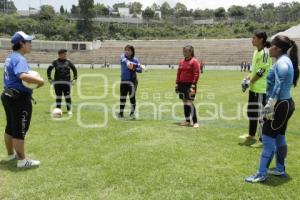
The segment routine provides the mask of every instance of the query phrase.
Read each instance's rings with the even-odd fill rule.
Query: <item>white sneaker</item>
[[[36,167],[40,165],[40,161],[28,159],[25,158],[24,160],[18,160],[17,167],[20,168],[29,168]]]
[[[68,115],[72,115],[73,114],[72,111],[68,111]]]
[[[15,153],[11,155],[8,155],[4,160],[5,162],[9,162],[15,160],[17,157],[16,153]]]
[[[193,128],[199,128],[199,124],[197,123],[196,122],[193,126]]]

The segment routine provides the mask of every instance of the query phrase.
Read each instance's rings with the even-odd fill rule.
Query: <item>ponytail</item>
[[[271,42],[267,41],[264,43],[264,47],[269,48],[271,47]]]
[[[291,40],[291,47],[289,51],[289,56],[293,64],[294,70],[294,78],[293,83],[296,88],[297,84],[299,77],[298,56],[298,47],[296,43],[294,42],[296,41]]]

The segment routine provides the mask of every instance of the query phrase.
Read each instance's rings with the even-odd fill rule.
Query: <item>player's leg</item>
[[[184,109],[184,111],[185,121],[181,123],[182,126],[186,126],[190,125],[191,122],[190,118],[191,114],[191,106],[190,102],[186,99],[183,99]]]
[[[62,85],[57,83],[54,83],[54,88],[56,96],[56,108],[62,109],[61,108],[61,104],[62,100],[63,90]]]
[[[14,114],[12,122],[13,126],[12,130],[13,134],[13,138],[12,140],[14,148],[17,154],[18,164],[17,162],[17,167],[22,168],[28,168],[32,167],[39,166],[40,162],[35,160],[33,160],[26,158],[25,151],[25,137],[29,129],[30,124],[32,115],[32,104],[31,100],[29,96],[25,96],[27,97],[23,97],[16,102],[15,101],[13,109],[14,113]]]
[[[190,87],[186,84],[178,84],[179,97],[182,101],[183,102],[184,114],[185,120],[179,125],[184,126],[189,126],[191,123],[191,118],[190,120],[191,114],[191,106],[192,106],[189,100],[189,91]]]
[[[191,114],[192,119],[193,123],[193,127],[196,128],[198,128],[199,127],[197,115],[197,111],[195,106],[193,102],[195,100],[196,94],[196,90],[198,89],[195,89],[195,92],[191,93],[191,87],[189,87],[189,93],[188,100],[188,104],[190,104]]]
[[[271,169],[269,172],[269,174],[280,176],[286,176],[285,167],[285,161],[287,154],[287,145],[285,135],[282,135],[278,134],[276,138],[276,151],[275,155],[276,159],[276,165],[275,169]]]
[[[247,177],[245,180],[247,182],[255,183],[256,182],[262,182],[266,180],[267,179],[268,171],[269,166],[273,158],[275,150],[276,139],[267,135],[263,134],[262,138],[263,148],[263,149],[260,160],[258,173],[255,174],[255,175]]]
[[[285,161],[286,159],[288,148],[285,135],[287,128],[289,119],[290,119],[293,114],[294,110],[295,110],[294,103],[291,99],[290,101],[283,101],[278,103],[276,109],[275,115],[274,116],[274,120],[272,126],[273,128],[278,130],[279,133],[276,138],[276,165],[275,169],[271,169],[269,172],[270,174],[278,176],[285,177],[286,175]]]
[[[13,136],[13,145],[18,157],[18,160],[22,160],[25,159],[25,154],[24,143],[25,137],[29,129],[32,113],[32,105],[30,97],[22,97],[22,98],[15,102],[15,105],[13,109],[14,112],[12,122],[13,126],[12,130]]]
[[[6,116],[6,125],[4,137],[5,144],[7,153],[7,158],[4,160],[9,161],[15,159],[16,157],[13,146],[12,137],[11,131],[12,131],[11,125],[12,111],[9,109],[7,100],[5,96],[3,95],[1,95],[1,98],[4,109]]]
[[[249,123],[248,134],[243,135],[238,138],[245,139],[255,139],[256,131],[257,131],[258,121],[258,97],[254,92],[250,91],[249,92],[248,103],[247,110],[247,114],[249,121]]]
[[[63,93],[65,98],[67,110],[69,114],[73,114],[71,113],[72,107],[71,92],[71,85],[70,83],[66,83],[63,88]]]
[[[133,120],[135,117],[136,101],[136,94],[138,83],[137,79],[136,81],[135,79],[130,86],[129,97],[130,95],[131,109],[130,116]]]
[[[118,115],[119,118],[123,118],[124,116],[124,111],[126,103],[126,99],[129,92],[129,86],[128,82],[124,81],[124,82],[122,81],[120,85],[120,111]]]
[[[256,148],[261,148],[262,146],[262,132],[264,120],[263,117],[263,111],[265,104],[266,98],[266,94],[258,94],[258,121],[259,125],[258,134],[258,140],[255,144],[251,145],[251,147]]]
[[[199,126],[198,122],[197,111],[193,102],[191,101],[192,106],[191,107],[191,114],[193,122],[193,126],[194,128],[198,128]]]

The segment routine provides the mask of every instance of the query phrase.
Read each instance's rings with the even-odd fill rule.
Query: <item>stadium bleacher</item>
[[[150,40],[144,41],[140,40],[126,41],[104,41],[99,49],[95,50],[79,51],[72,51],[69,58],[75,63],[80,64],[91,64],[89,63],[102,64],[107,63],[114,64],[118,64],[120,56],[123,51],[124,46],[128,44],[134,45],[136,48],[136,54],[143,63],[151,65],[161,65],[176,64],[182,56],[182,47],[188,44],[194,45],[195,49],[196,57],[204,61],[208,65],[238,65],[243,61],[251,61],[252,54],[254,50],[251,43],[251,38],[245,39],[219,39],[197,40]],[[29,55],[27,57],[30,63],[50,63],[57,55],[56,51],[34,51]],[[3,63],[6,56],[9,52],[9,50],[0,49],[0,63]],[[295,40],[300,47],[300,38]]]

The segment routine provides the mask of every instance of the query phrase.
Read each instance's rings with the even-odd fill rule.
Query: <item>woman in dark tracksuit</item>
[[[289,119],[292,115],[295,109],[295,105],[291,96],[291,89],[294,85],[296,87],[299,76],[298,59],[298,47],[294,41],[285,36],[277,36],[273,39],[270,51],[270,55],[278,60],[270,71],[267,78],[267,103],[264,109],[264,114],[265,118],[264,120],[262,141],[263,145],[263,149],[260,161],[258,173],[252,176],[245,178],[246,182],[262,182],[266,180],[269,174],[277,176],[286,177],[285,159],[287,155],[287,145],[285,136]],[[276,160],[276,166],[274,169],[268,170],[270,164],[275,154]]]
[[[184,57],[185,58],[180,60],[179,67],[177,73],[176,86],[176,90],[175,88],[176,93],[179,93],[179,98],[182,99],[184,106],[184,111],[185,119],[186,120],[181,123],[182,126],[189,126],[191,125],[191,121],[190,117],[192,117],[193,124],[192,124],[194,128],[198,128],[199,126],[197,116],[197,112],[193,102],[195,98],[197,87],[197,83],[199,78],[200,72],[200,64],[198,60],[194,57],[194,49],[192,46],[188,45],[183,48],[183,53]]]
[[[31,42],[34,36],[30,36],[21,31],[16,33],[15,33],[11,40],[13,52],[6,58],[4,68],[4,91],[1,96],[2,103],[6,114],[6,125],[4,138],[8,156],[6,160],[7,162],[18,158],[17,167],[20,168],[27,168],[39,166],[40,161],[30,159],[25,156],[25,137],[29,129],[32,113],[32,90],[26,87],[22,84],[22,80],[28,83],[37,84],[39,88],[45,83],[41,77],[31,75],[29,72],[30,68],[24,56],[26,54],[30,53],[32,47]]]
[[[141,65],[139,61],[135,56],[135,49],[132,45],[127,45],[124,49],[124,53],[121,57],[120,61],[121,65],[121,74],[120,95],[120,111],[118,115],[118,118],[124,118],[124,110],[126,102],[127,95],[129,95],[130,100],[131,104],[131,110],[130,115],[129,115],[131,119],[135,119],[136,99],[136,92],[138,84],[137,74],[135,73],[142,73],[142,70]]]

